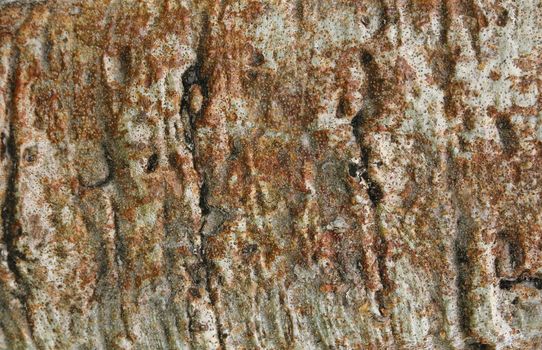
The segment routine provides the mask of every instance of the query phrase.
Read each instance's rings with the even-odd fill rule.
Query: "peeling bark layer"
[[[538,349],[542,347],[542,3],[537,0],[198,1],[194,0],[104,1],[51,1],[0,1],[0,349]]]

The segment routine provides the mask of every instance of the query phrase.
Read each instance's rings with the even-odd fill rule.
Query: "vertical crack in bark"
[[[351,122],[354,136],[360,148],[361,162],[358,169],[360,175],[366,183],[368,187],[368,194],[371,201],[376,208],[384,196],[382,189],[379,183],[370,176],[369,169],[369,164],[371,153],[371,149],[366,140],[364,134],[368,132],[368,128],[381,113],[382,108],[378,97],[382,92],[383,86],[382,79],[379,75],[377,66],[372,55],[367,51],[363,51],[360,58],[367,76],[368,83],[366,95],[367,95],[367,100],[364,107],[356,115]]]
[[[465,275],[468,271],[467,241],[469,238],[465,230],[469,228],[464,223],[465,217],[458,199],[456,191],[458,170],[455,165],[452,151],[448,148],[447,155],[447,167],[448,187],[451,192],[452,205],[459,216],[457,220],[456,233],[454,240],[454,253],[453,261],[458,271],[456,279],[458,320],[459,331],[465,336],[469,333],[469,326],[466,295],[467,291],[467,280]],[[450,20],[451,4],[446,0],[441,0],[439,11],[441,27],[440,40],[441,38],[443,54],[440,66],[440,71],[438,75],[441,79],[439,83],[444,96],[443,105],[445,115],[448,120],[453,120],[456,116],[456,112],[453,99],[454,97],[454,87],[452,80],[455,74],[456,67],[456,63],[453,52],[448,39],[451,25]]]
[[[11,71],[9,78],[9,90],[11,109],[9,109],[9,136],[7,137],[6,152],[10,161],[7,180],[5,200],[2,206],[2,220],[4,239],[7,251],[7,264],[18,282],[23,282],[16,263],[18,258],[24,258],[18,250],[16,246],[16,240],[20,232],[16,221],[17,199],[17,180],[19,168],[19,157],[15,137],[15,129],[13,124],[14,114],[16,110],[15,101],[15,72]],[[14,68],[18,63],[18,53],[16,51],[13,66]],[[24,293],[28,292],[25,287]]]
[[[378,225],[380,218],[378,207],[381,201],[384,197],[384,193],[380,184],[370,176],[370,171],[371,148],[366,138],[367,134],[378,118],[382,113],[382,105],[380,99],[384,89],[382,77],[371,53],[365,50],[361,52],[360,59],[367,77],[366,100],[362,109],[361,108],[351,122],[352,130],[356,141],[359,147],[361,160],[356,169],[350,168],[349,171],[358,175],[367,184],[367,193],[374,209],[374,219],[376,224],[375,231],[376,236],[375,252],[378,268],[378,277],[381,288],[377,290],[372,290],[375,294],[375,301],[378,305],[379,317],[386,314],[385,296],[391,287],[387,276],[386,257],[386,239],[382,236]]]
[[[120,299],[119,308],[120,306],[120,313],[121,319],[125,334],[127,338],[133,341],[130,329],[129,319],[124,306],[123,297],[123,291],[124,289],[122,285],[121,272],[123,268],[126,268],[127,248],[124,242],[124,237],[121,235],[120,224],[118,216],[118,208],[116,204],[112,203],[113,218],[115,251],[115,260],[117,267],[117,286]]]
[[[27,260],[23,253],[17,248],[17,240],[22,233],[21,228],[17,220],[18,190],[17,185],[17,181],[19,174],[19,169],[20,159],[16,142],[14,120],[17,109],[15,100],[16,88],[16,75],[19,59],[19,49],[15,46],[11,64],[12,70],[9,75],[9,99],[11,108],[8,108],[9,124],[9,135],[7,139],[6,150],[6,154],[10,160],[6,188],[6,192],[1,214],[2,218],[2,226],[7,255],[6,260],[8,267],[13,274],[16,285],[19,289],[15,296],[20,302],[24,310],[27,323],[29,327],[31,341],[33,339],[34,329],[27,298],[30,292],[30,287],[22,275],[17,265],[17,260]]]
[[[29,332],[30,342],[33,342],[34,334],[33,323],[29,311],[27,298],[30,292],[30,287],[25,281],[19,270],[17,263],[18,259],[25,260],[25,256],[17,249],[17,239],[21,233],[17,220],[17,206],[18,202],[17,185],[17,181],[19,169],[19,157],[16,143],[14,122],[15,114],[17,109],[15,100],[16,88],[16,75],[19,62],[19,48],[15,42],[10,58],[6,94],[6,115],[8,118],[8,124],[9,136],[2,134],[6,139],[5,149],[2,150],[9,160],[7,179],[5,197],[1,212],[2,221],[3,239],[6,250],[6,261],[8,268],[13,275],[15,284],[19,290],[10,292],[20,301],[24,315],[20,318],[26,320]],[[18,328],[17,332],[24,327],[11,312],[18,312],[10,308],[10,312],[5,316],[11,318],[10,323],[14,324]],[[9,298],[3,290],[1,299]],[[7,327],[2,319],[2,330]],[[8,343],[15,339],[8,336]],[[13,37],[18,37],[18,29]],[[9,306],[9,299],[4,304]],[[24,336],[18,338],[21,340]]]
[[[505,154],[512,155],[518,151],[519,147],[519,141],[516,133],[513,127],[509,117],[503,115],[497,118],[496,125],[501,143]]]
[[[202,217],[201,224],[198,234],[200,239],[199,256],[201,265],[205,270],[204,287],[208,295],[212,308],[214,314],[218,340],[222,349],[226,349],[225,338],[219,314],[217,308],[217,299],[211,284],[211,277],[213,265],[207,255],[207,235],[205,234],[208,222],[212,215],[217,211],[221,212],[220,209],[211,208],[208,203],[209,189],[205,172],[202,164],[198,164],[198,154],[197,143],[195,139],[196,127],[196,119],[201,117],[206,110],[209,99],[209,92],[208,79],[203,70],[204,59],[206,52],[206,43],[209,32],[209,20],[208,15],[204,15],[201,34],[195,63],[184,72],[182,77],[183,89],[183,95],[181,101],[181,116],[188,116],[188,123],[185,123],[185,140],[189,149],[192,153],[193,162],[196,170],[200,176],[200,182],[199,205]],[[203,99],[201,108],[197,111],[192,110],[191,105],[191,89],[196,86],[200,88]],[[189,311],[189,329],[192,338],[192,332],[194,327],[192,314],[191,316]],[[224,221],[224,216],[216,228],[217,230]],[[209,231],[214,234],[215,229]]]
[[[174,323],[174,329],[176,329],[178,334],[181,330],[179,327],[179,317],[177,316],[175,298],[178,292],[176,288],[178,287],[177,282],[177,278],[175,277],[175,255],[176,245],[171,246],[172,242],[170,238],[174,233],[174,229],[171,224],[173,219],[171,214],[170,201],[166,199],[163,204],[164,218],[165,223],[164,226],[166,246],[164,250],[165,258],[166,278],[170,291],[167,302],[166,307],[170,313]],[[171,332],[165,324],[166,335],[168,340],[171,344],[175,344],[175,335],[171,333]],[[188,325],[190,325],[191,319],[191,315],[187,312]],[[190,331],[189,336],[193,335]],[[175,278],[175,280],[171,279]]]
[[[201,227],[199,231],[200,241],[200,249],[199,253],[202,265],[205,270],[205,279],[204,281],[206,290],[214,312],[218,338],[221,348],[222,349],[226,349],[224,333],[222,328],[222,324],[220,318],[217,308],[217,296],[213,292],[213,288],[211,282],[211,278],[213,263],[207,256],[207,235],[203,234],[206,224],[211,212],[211,208],[208,206],[207,199],[208,194],[206,182],[203,180],[200,193],[200,207],[202,214],[202,220]]]
[[[468,312],[468,300],[467,298],[469,282],[467,276],[469,272],[468,244],[469,234],[468,235],[469,226],[468,219],[461,215],[457,220],[457,231],[458,235],[456,239],[454,247],[455,253],[455,261],[458,271],[456,284],[458,292],[458,299],[459,323],[460,329],[464,334],[468,335],[470,331],[470,316]]]

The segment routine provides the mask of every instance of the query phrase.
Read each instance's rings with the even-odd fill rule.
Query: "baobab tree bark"
[[[540,349],[542,345],[542,3],[538,0],[279,0],[13,1],[0,1],[0,200],[2,204],[0,242],[0,349]]]

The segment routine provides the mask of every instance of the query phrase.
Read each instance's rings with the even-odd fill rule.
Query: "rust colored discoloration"
[[[90,348],[299,349],[303,348],[398,349],[539,348],[542,269],[541,222],[541,52],[534,39],[540,36],[542,9],[527,1],[493,3],[473,0],[353,1],[153,1],[17,2],[0,5],[0,200],[2,204],[0,254],[0,348]]]

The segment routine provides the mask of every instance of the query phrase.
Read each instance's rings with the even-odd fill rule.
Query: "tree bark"
[[[542,3],[538,0],[308,0],[286,1],[241,0],[51,1],[0,1],[0,349],[542,349]]]

